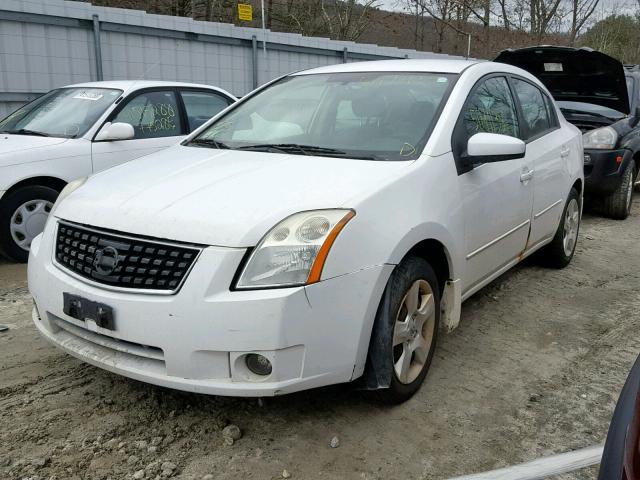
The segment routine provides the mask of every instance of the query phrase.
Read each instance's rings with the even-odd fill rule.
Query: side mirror
[[[135,133],[133,126],[127,123],[121,122],[117,122],[115,123],[109,123],[105,124],[95,137],[95,141],[113,141],[134,139]]]
[[[462,156],[464,172],[472,170],[474,165],[480,163],[489,163],[516,159],[524,157],[526,150],[526,146],[525,142],[517,138],[506,135],[489,133],[477,133],[468,140],[466,153]]]

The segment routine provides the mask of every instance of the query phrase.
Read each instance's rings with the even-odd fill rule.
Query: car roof
[[[385,60],[358,62],[325,66],[293,73],[296,75],[301,75],[331,73],[350,72],[380,72],[384,71],[405,72],[421,72],[450,73],[459,74],[467,68],[482,61],[476,60],[438,59],[398,59],[396,60]]]
[[[110,88],[123,90],[124,93],[146,88],[159,87],[188,87],[214,90],[222,92],[228,95],[232,95],[222,89],[211,85],[180,82],[145,80],[115,80],[113,81],[101,81],[81,83],[71,85],[67,85],[62,88],[74,88],[78,87],[85,88]]]

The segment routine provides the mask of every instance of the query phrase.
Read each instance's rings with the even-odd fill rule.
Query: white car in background
[[[419,388],[431,363],[440,324],[450,330],[458,324],[462,301],[536,250],[553,267],[565,267],[574,255],[581,215],[583,183],[583,151],[580,130],[566,122],[542,83],[518,67],[488,62],[427,60],[397,60],[329,66],[286,76],[245,97],[179,145],[68,185],[55,205],[43,234],[33,241],[28,271],[35,325],[45,338],[74,356],[112,372],[166,387],[218,395],[269,396],[362,378],[365,388],[378,389],[384,401],[404,401]]]
[[[19,109],[0,121],[0,253],[16,261],[26,261],[31,242],[43,229],[49,212],[59,193],[68,182],[165,148],[180,141],[185,136],[236,100],[226,91],[210,86],[184,83],[149,81],[105,81],[73,85],[51,91]]]

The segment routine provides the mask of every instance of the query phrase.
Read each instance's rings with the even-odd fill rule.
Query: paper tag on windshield
[[[547,72],[561,72],[563,71],[563,67],[562,63],[544,63],[544,70]]]
[[[103,96],[102,94],[95,92],[85,91],[81,91],[73,97],[71,98],[78,99],[96,101],[102,98]]]

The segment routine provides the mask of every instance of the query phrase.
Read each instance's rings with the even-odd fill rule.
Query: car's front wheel
[[[610,195],[604,199],[603,206],[605,215],[611,218],[623,220],[629,216],[633,199],[635,164],[632,159],[627,166],[622,176],[622,181],[616,190]]]
[[[377,390],[376,394],[382,402],[394,404],[408,400],[420,387],[430,366],[437,341],[440,315],[440,294],[437,278],[431,266],[424,259],[417,257],[408,257],[397,266],[392,274],[385,291],[384,297],[377,314],[371,341],[375,349],[370,349],[369,368],[378,369],[375,376],[380,378],[386,375],[390,376],[388,388]]]
[[[26,186],[16,190],[3,197],[0,206],[0,253],[12,260],[19,262],[27,262],[31,243],[36,236],[42,232],[49,214],[58,195],[57,191],[51,188],[43,186]]]

